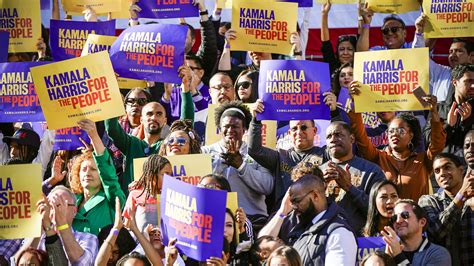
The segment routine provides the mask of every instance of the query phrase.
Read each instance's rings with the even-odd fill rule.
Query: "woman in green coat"
[[[75,160],[72,168],[71,181],[70,179],[71,188],[77,196],[77,200],[76,205],[78,210],[73,222],[73,229],[82,232],[88,232],[97,235],[104,226],[114,223],[115,207],[115,197],[119,198],[122,208],[125,202],[125,197],[124,193],[121,189],[111,157],[108,151],[105,147],[98,133],[94,122],[90,120],[86,119],[78,122],[78,126],[88,134],[94,151],[93,152],[87,151]]]

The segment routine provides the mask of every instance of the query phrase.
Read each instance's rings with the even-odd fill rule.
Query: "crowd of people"
[[[290,265],[474,265],[474,116],[472,109],[474,90],[474,43],[468,39],[453,39],[448,53],[449,67],[429,61],[430,94],[421,99],[430,109],[425,112],[377,112],[377,125],[370,127],[364,125],[363,114],[344,108],[337,100],[343,89],[351,95],[363,95],[358,82],[353,80],[354,52],[432,47],[435,40],[424,39],[425,14],[421,14],[415,23],[416,30],[413,41],[408,40],[405,22],[397,15],[386,15],[381,28],[384,45],[371,47],[369,35],[373,13],[369,8],[359,7],[359,26],[357,34],[340,36],[334,50],[330,40],[328,22],[332,3],[323,4],[321,11],[321,34],[323,61],[328,63],[332,80],[331,91],[324,93],[324,104],[330,107],[330,124],[322,135],[327,140],[322,148],[314,145],[318,129],[314,120],[278,121],[279,126],[289,126],[290,147],[267,148],[262,143],[262,122],[255,117],[266,108],[258,93],[260,61],[283,57],[268,53],[252,51],[231,51],[231,41],[239,38],[229,22],[221,22],[221,8],[207,12],[204,0],[195,0],[200,12],[201,43],[196,53],[191,50],[196,39],[194,28],[189,23],[185,49],[185,64],[178,69],[182,84],[148,83],[148,88],[121,89],[126,115],[98,122],[84,119],[76,124],[90,137],[90,144],[84,142],[84,149],[71,151],[61,150],[53,151],[54,131],[46,130],[41,139],[28,123],[3,123],[0,130],[0,163],[7,165],[39,163],[42,167],[44,197],[35,205],[41,216],[41,237],[26,239],[0,239],[0,265]],[[203,153],[212,156],[212,172],[201,178],[197,186],[237,193],[239,209],[225,212],[223,256],[197,261],[182,254],[176,246],[176,239],[163,243],[158,219],[159,205],[164,175],[173,175],[173,166],[165,156]],[[196,113],[207,110],[209,104],[215,104],[215,125],[219,132],[220,141],[204,145],[205,125],[196,120]],[[291,34],[292,54],[286,60],[303,60],[308,36],[307,24]],[[47,34],[37,41],[38,54],[9,54],[9,62],[50,60]],[[382,237],[385,246],[359,260],[357,240],[361,237]],[[146,157],[141,176],[134,182],[134,159]],[[139,26],[138,8],[134,3],[130,8],[130,27]],[[59,2],[53,0],[53,19],[59,19]],[[85,10],[87,21],[98,20],[93,9]]]

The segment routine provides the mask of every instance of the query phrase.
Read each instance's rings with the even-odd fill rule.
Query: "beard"
[[[162,127],[153,128],[147,127],[145,129],[148,134],[153,135],[157,135],[161,134]]]
[[[307,209],[298,216],[299,220],[300,223],[305,224],[311,223],[312,219],[316,216],[317,212],[313,204],[311,203],[310,203]]]

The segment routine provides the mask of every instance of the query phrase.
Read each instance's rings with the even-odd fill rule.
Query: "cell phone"
[[[424,98],[422,97],[427,97],[427,95],[421,86],[417,86],[413,91],[414,96],[415,96],[422,105],[424,107],[429,107],[430,104],[422,99]]]

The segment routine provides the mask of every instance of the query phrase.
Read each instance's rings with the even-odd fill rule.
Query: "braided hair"
[[[137,182],[134,187],[137,188],[143,188],[142,193],[138,197],[146,193],[145,197],[147,200],[150,196],[154,196],[160,193],[161,189],[161,183],[159,179],[159,173],[167,164],[171,165],[168,159],[164,157],[157,154],[153,154],[148,157],[143,166],[143,172],[140,178]]]
[[[200,154],[201,152],[201,141],[199,136],[195,130],[193,128],[193,124],[192,120],[186,119],[184,120],[177,120],[172,123],[170,127],[170,132],[161,146],[158,154],[162,156],[166,156],[167,141],[171,133],[178,131],[182,131],[189,137],[190,141],[189,146],[190,146],[189,153],[192,154]]]

